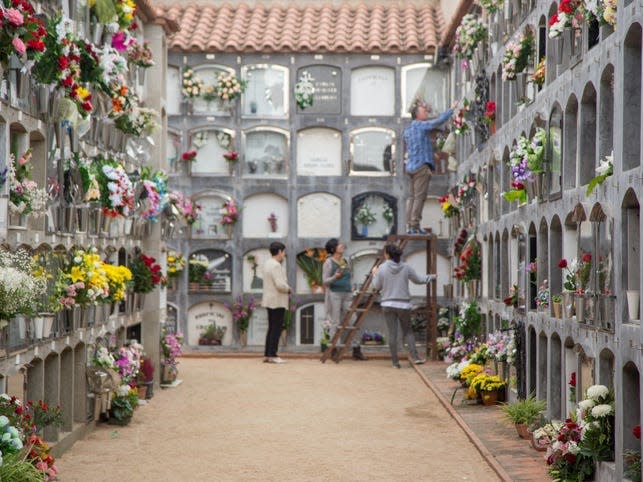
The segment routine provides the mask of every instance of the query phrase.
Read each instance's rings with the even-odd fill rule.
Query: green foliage
[[[135,405],[133,405],[130,399],[129,392],[127,396],[118,396],[113,398],[111,403],[110,414],[111,416],[120,421],[125,420],[133,415]]]
[[[26,460],[26,454],[17,453],[15,454],[3,454],[2,463],[0,466],[0,480],[4,482],[41,482],[45,480],[45,474],[37,469],[32,463]]]
[[[537,400],[534,395],[532,395],[525,399],[508,404],[503,405],[502,409],[507,419],[516,424],[530,424],[537,420],[540,414],[540,412],[546,409],[546,400]]]

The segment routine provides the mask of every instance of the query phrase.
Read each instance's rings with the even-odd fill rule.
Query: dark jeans
[[[278,348],[279,340],[281,334],[283,322],[285,314],[285,308],[267,308],[268,318],[268,328],[265,347],[264,356],[269,357],[276,357]]]

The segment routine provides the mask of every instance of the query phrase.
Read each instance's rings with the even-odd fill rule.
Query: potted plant
[[[213,323],[206,326],[204,330],[200,334],[198,342],[199,345],[222,345],[222,340],[228,327],[222,326],[218,326],[214,323]]]
[[[505,415],[515,426],[518,434],[521,438],[528,439],[531,435],[527,427],[540,417],[540,412],[546,408],[546,401],[542,400],[537,400],[533,395],[522,400],[518,400],[510,404],[504,405],[502,408]]]
[[[561,318],[562,312],[562,294],[556,294],[558,295],[554,295],[551,297],[553,312],[553,316],[556,318]]]
[[[161,363],[163,370],[161,377],[161,383],[173,383],[178,373],[177,365],[179,363],[176,358],[182,354],[181,347],[183,336],[181,333],[166,333],[164,330],[161,340]]]
[[[115,395],[112,399],[109,411],[109,418],[108,423],[114,425],[128,425],[130,422],[136,405],[138,400],[138,392],[132,389],[127,385],[121,385],[117,390]]]
[[[139,391],[139,398],[150,399],[153,397],[153,386],[154,370],[154,366],[151,359],[147,356],[142,356],[140,360],[140,367],[137,380],[139,389],[144,386],[146,388],[143,398]]]
[[[256,308],[254,297],[250,296],[247,302],[246,302],[241,294],[232,305],[226,304],[225,306],[231,311],[233,322],[237,324],[240,334],[240,342],[241,346],[245,346],[247,343],[247,333],[250,321]]]
[[[499,391],[504,389],[507,383],[497,375],[492,375],[482,372],[473,379],[470,384],[470,388],[476,391],[481,398],[484,405],[494,405],[497,401]]]

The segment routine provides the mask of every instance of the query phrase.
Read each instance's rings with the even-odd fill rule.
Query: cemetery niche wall
[[[373,192],[367,192],[354,197],[352,201],[351,212],[351,239],[356,240],[378,240],[385,239],[389,234],[397,232],[397,203],[395,198],[385,193]]]

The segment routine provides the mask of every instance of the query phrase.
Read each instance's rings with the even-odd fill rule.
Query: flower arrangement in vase
[[[616,24],[617,18],[617,0],[588,0],[583,3],[584,10],[586,19],[589,21],[596,20],[601,25],[611,25],[613,28]]]
[[[225,306],[231,311],[233,323],[237,325],[240,332],[245,332],[248,330],[250,321],[256,308],[254,297],[251,295],[246,303],[243,296],[239,295],[232,305],[226,304]]]
[[[247,82],[237,78],[234,74],[225,72],[220,72],[217,77],[213,92],[214,98],[221,102],[230,102],[241,96],[241,95],[245,90],[247,86]]]
[[[294,91],[296,103],[299,108],[303,110],[313,105],[313,101],[315,89],[313,83],[314,79],[310,73],[305,70],[301,75],[297,83],[295,84]]]
[[[498,362],[505,362],[510,365],[514,364],[517,352],[516,348],[514,332],[496,331],[496,332],[488,334],[486,343],[487,347],[487,354],[489,359],[492,359]]]
[[[129,286],[132,279],[132,272],[127,266],[104,263],[102,267],[105,272],[108,281],[109,289],[109,295],[107,301],[114,302],[114,303],[119,302],[125,299],[127,289]]]
[[[535,299],[536,307],[541,310],[549,308],[550,298],[550,292],[548,286],[548,281],[545,279],[539,287]]]
[[[545,83],[546,75],[546,58],[542,57],[538,63],[531,77],[531,81],[535,84],[541,86]]]
[[[108,276],[103,263],[95,246],[87,250],[77,249],[73,251],[69,261],[61,269],[62,273],[55,289],[60,302],[64,307],[69,308],[76,306],[86,306],[92,304],[109,302],[110,298],[110,288]]]
[[[185,151],[181,156],[180,159],[185,162],[196,162],[197,154],[198,154],[196,150]]]
[[[445,218],[453,217],[458,215],[460,211],[459,201],[453,194],[449,193],[449,194],[442,196],[438,198],[442,212]]]
[[[323,264],[328,256],[328,254],[325,249],[319,248],[308,248],[296,256],[296,260],[297,264],[304,274],[307,280],[309,286],[313,289],[323,286],[322,274]]]
[[[146,294],[151,292],[158,285],[162,283],[164,277],[161,270],[161,266],[157,263],[155,258],[147,255],[137,250],[134,257],[129,266],[132,273],[132,288],[133,292]]]
[[[519,287],[514,283],[509,289],[508,296],[503,299],[504,304],[511,307],[518,308],[520,303],[520,292]]]
[[[469,102],[465,98],[464,103],[464,107],[458,111],[453,119],[453,123],[454,131],[455,135],[464,135],[469,132],[470,128],[467,118],[469,111]]]
[[[476,239],[472,237],[466,243],[459,257],[460,264],[454,268],[454,274],[457,279],[465,282],[481,279],[481,261],[480,246]]]
[[[45,295],[47,291],[47,279],[39,274],[33,259],[27,252],[21,249],[11,252],[0,248],[0,329],[5,327],[11,318],[19,314],[30,315],[34,309],[33,300],[38,299]]]
[[[463,60],[463,68],[469,64],[466,61],[472,58],[476,47],[487,38],[487,29],[483,22],[478,16],[471,14],[467,14],[462,19],[455,33],[455,40],[454,51],[457,56]]]
[[[548,24],[549,26],[549,38],[556,38],[560,36],[565,29],[579,24],[579,22],[583,20],[582,0],[561,0],[558,6],[558,11],[550,17]]]
[[[239,210],[234,200],[226,200],[223,204],[220,210],[221,220],[220,218],[219,224],[223,226],[226,230],[228,238],[232,238],[232,230],[239,218]]]
[[[31,172],[33,167],[31,163],[32,152],[30,147],[16,162],[13,154],[10,155],[8,170],[9,170],[9,211],[14,214],[32,214],[36,216],[42,216],[46,211],[49,198],[46,190],[39,188],[36,182],[31,179]]]
[[[201,205],[188,198],[180,191],[173,191],[169,193],[169,205],[174,207],[185,221],[190,226],[196,223],[200,217],[202,209]]]
[[[182,253],[173,250],[169,250],[166,255],[167,265],[167,276],[171,278],[175,278],[179,277],[185,268],[186,264],[186,261]]]
[[[224,336],[227,330],[227,326],[217,326],[216,323],[211,323],[204,328],[201,332],[199,336],[198,343],[200,345],[221,345]]]
[[[153,55],[148,42],[146,41],[142,44],[139,43],[135,40],[129,44],[127,51],[127,58],[130,63],[139,67],[145,68],[149,68],[155,65],[153,58]]]
[[[544,129],[538,128],[535,133],[533,138],[530,140],[523,136],[519,138],[515,146],[510,153],[509,165],[511,169],[512,179],[512,190],[503,193],[503,197],[509,202],[518,201],[522,204],[527,201],[527,184],[536,182],[536,176],[544,172],[543,161],[544,163],[544,152],[546,140],[546,133]]]
[[[10,55],[15,54],[24,63],[28,60],[35,60],[47,49],[42,39],[48,33],[42,20],[36,16],[35,9],[28,0],[9,2],[3,10],[3,14],[0,24],[3,34],[0,38],[0,63],[6,68]]]
[[[95,162],[95,172],[96,180],[100,188],[100,199],[104,214],[110,217],[116,217],[120,215],[127,217],[134,206],[134,193],[133,186],[129,178],[122,165],[115,160],[109,159],[97,158]]]
[[[520,38],[516,41],[509,42],[504,53],[502,63],[502,77],[504,81],[512,80],[516,80],[516,74],[523,72],[529,66],[529,59],[533,56],[534,50],[534,36],[531,31],[527,31],[520,36]]]
[[[179,364],[177,357],[181,356],[182,354],[181,346],[183,341],[183,336],[181,332],[174,333],[170,333],[163,329],[160,342],[161,352],[161,358],[160,363],[164,369],[162,376],[162,381],[168,381],[169,378],[175,378],[178,372],[177,365]]]
[[[199,76],[191,68],[187,68],[183,73],[182,84],[182,93],[185,98],[189,99],[193,99],[201,96],[202,91],[203,87],[203,83]]]
[[[455,321],[456,330],[466,339],[470,339],[478,333],[482,319],[482,317],[475,299],[470,302],[463,301],[461,305],[458,316],[456,316]]]

